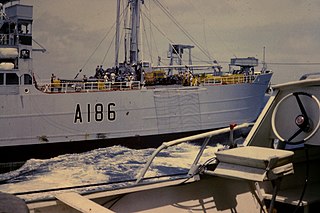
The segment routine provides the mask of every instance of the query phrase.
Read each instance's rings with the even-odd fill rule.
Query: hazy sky
[[[314,0],[214,0],[158,0],[163,6],[167,8],[176,19],[210,54],[215,60],[223,62],[229,61],[233,57],[246,57],[251,56],[258,57],[262,62],[263,54],[263,47],[266,46],[266,62],[271,63],[267,66],[274,71],[273,83],[279,83],[298,79],[302,73],[320,71],[320,0]],[[115,22],[115,15],[116,0],[20,0],[24,4],[31,4],[34,8],[33,38],[47,49],[46,53],[33,53],[35,74],[41,78],[49,78],[51,73],[55,73],[60,77],[72,78],[80,68],[83,68],[83,74],[92,75],[97,64],[103,64],[105,68],[114,64],[114,46],[110,46],[114,35],[113,31],[103,41],[103,39]],[[153,24],[157,26],[161,32],[152,27],[153,41],[148,41],[149,45],[144,45],[144,57],[148,59],[147,49],[152,49],[154,64],[158,54],[164,59],[167,53],[169,40],[179,43],[188,44],[193,44],[163,13],[156,5],[154,0],[146,0],[143,9],[148,9],[143,14],[150,15]],[[278,65],[274,63],[311,63],[319,63],[319,65]],[[192,55],[208,60],[195,48]],[[150,29],[150,22],[143,17],[143,25]],[[228,69],[227,64],[222,63],[224,69]],[[102,40],[99,48],[95,50]]]

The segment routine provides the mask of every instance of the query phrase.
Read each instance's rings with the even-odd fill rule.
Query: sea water
[[[44,160],[36,159],[31,159],[26,162],[24,166],[17,170],[4,174],[0,174],[0,191],[17,195],[27,201],[49,198],[62,191],[69,190],[77,191],[83,193],[102,190],[109,190],[135,184],[137,176],[155,150],[154,148],[136,150],[120,146],[106,147],[88,152],[77,154],[70,154],[58,156],[54,158]],[[185,143],[164,150],[158,154],[145,176],[147,181],[158,180],[165,177],[169,178],[186,176],[197,154],[200,149],[200,145]],[[203,163],[210,159],[214,158],[214,154],[219,146],[208,146],[200,160]]]

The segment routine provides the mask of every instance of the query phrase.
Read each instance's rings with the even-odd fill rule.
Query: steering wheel
[[[315,96],[305,92],[294,92],[287,95],[280,100],[275,107],[273,113],[272,112],[271,125],[272,129],[275,135],[279,140],[284,142],[288,144],[295,145],[304,143],[312,137],[316,132],[319,128],[320,124],[320,102]],[[298,127],[298,129],[294,132],[291,136],[283,137],[279,134],[278,127],[276,123],[278,124],[282,122],[281,128],[282,135],[286,135],[292,129]],[[319,117],[317,123],[314,127],[313,120],[311,120],[315,117]],[[317,113],[315,115],[314,111],[315,107],[317,109]],[[308,104],[303,105],[303,102],[307,102]],[[277,114],[280,110],[282,113],[278,115]],[[298,106],[293,103],[297,102]],[[294,124],[290,121],[294,120]]]

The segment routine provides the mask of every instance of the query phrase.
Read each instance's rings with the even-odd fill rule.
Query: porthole
[[[27,95],[29,92],[30,92],[28,88],[25,88],[24,91]]]

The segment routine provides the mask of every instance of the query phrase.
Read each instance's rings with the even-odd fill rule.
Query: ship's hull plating
[[[14,147],[45,147],[45,145],[64,144],[66,148],[75,142],[82,141],[77,145],[89,146],[92,141],[96,144],[103,141],[107,145],[106,141],[111,141],[109,145],[114,145],[116,141],[120,142],[126,140],[126,144],[130,143],[129,138],[135,138],[136,143],[141,138],[158,136],[158,141],[161,136],[179,135],[187,133],[212,129],[227,126],[232,123],[252,122],[256,119],[261,109],[266,89],[272,74],[265,74],[257,77],[256,82],[249,84],[242,84],[190,87],[146,89],[125,91],[65,93],[43,93],[32,87],[26,89],[21,86],[20,91],[12,95],[0,95],[2,100],[0,106],[0,124],[1,130],[0,143],[1,151]]]

